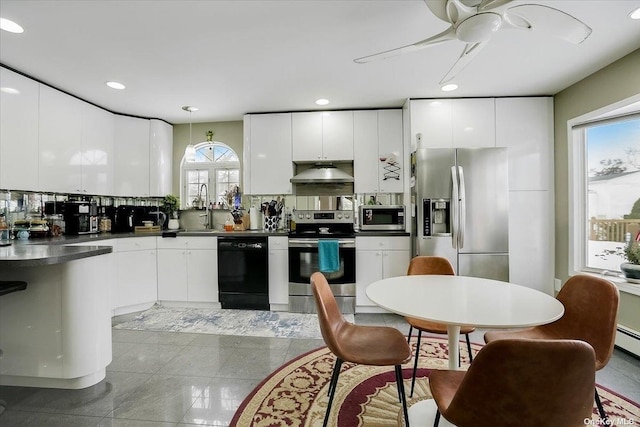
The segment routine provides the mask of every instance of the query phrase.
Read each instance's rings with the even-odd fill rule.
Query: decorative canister
[[[264,219],[264,230],[268,232],[275,232],[277,229],[280,218],[279,216],[265,216]]]

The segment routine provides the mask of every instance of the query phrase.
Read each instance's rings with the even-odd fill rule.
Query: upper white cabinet
[[[293,175],[293,165],[291,155],[291,113],[279,113],[275,114],[247,115],[244,118],[244,125],[245,139],[243,172],[245,193],[257,195],[264,194],[292,194],[292,185],[290,180]]]
[[[82,103],[82,110],[81,165],[81,191],[88,194],[101,195],[111,195],[113,191],[114,171],[114,153],[115,119],[112,113],[87,103]]]
[[[164,196],[172,193],[172,167],[173,145],[173,126],[161,120],[154,119],[149,122],[150,128],[150,148],[149,152],[150,196]]]
[[[39,190],[47,192],[62,192],[81,193],[82,157],[82,120],[83,102],[54,89],[40,84],[39,145]]]
[[[292,144],[293,162],[340,161],[348,161],[354,159],[353,143],[354,139],[354,124],[353,111],[326,111],[318,112],[292,113]]]
[[[411,120],[412,138],[419,148],[454,148],[495,147],[495,100],[491,98],[474,98],[467,99],[411,100]],[[422,141],[416,141],[419,133]]]
[[[502,98],[496,99],[496,146],[508,147],[509,165],[509,190],[514,191],[521,190],[525,191],[550,190],[552,186],[553,166],[553,101],[551,97],[538,97],[536,98]]]
[[[354,175],[355,179],[354,188],[355,193],[399,193],[403,191],[403,165],[404,161],[402,117],[402,110],[369,110],[365,111],[354,111]]]
[[[0,68],[0,85],[4,90],[0,92],[0,188],[7,189],[38,191],[38,145],[39,97],[40,85],[36,82],[4,68]]]
[[[114,186],[114,195],[132,197],[149,196],[150,183],[149,166],[150,153],[149,146],[150,127],[149,120],[116,115],[115,120],[115,160],[114,169],[115,173]]]

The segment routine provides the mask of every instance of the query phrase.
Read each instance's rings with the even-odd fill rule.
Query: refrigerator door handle
[[[458,171],[456,166],[451,167],[452,190],[451,201],[451,225],[452,247],[456,250],[458,246],[459,234],[459,205],[458,200],[459,196],[459,192]]]
[[[458,247],[463,249],[464,245],[466,216],[465,187],[464,171],[462,166],[459,166],[458,177],[459,175],[459,236]]]

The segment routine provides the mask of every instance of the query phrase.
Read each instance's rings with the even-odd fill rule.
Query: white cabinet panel
[[[404,159],[403,141],[402,110],[378,110],[378,119],[379,161],[377,162],[378,168],[379,192],[386,193],[399,193],[404,191],[403,167]],[[394,156],[396,161],[392,162],[390,154]],[[379,160],[386,157],[386,161]]]
[[[292,185],[289,181],[293,175],[293,165],[291,157],[291,112],[278,114],[250,115],[244,119],[250,121],[250,161],[251,169],[246,171],[250,178],[251,194],[257,195],[264,194],[292,194]]]
[[[452,100],[452,114],[453,146],[461,148],[486,147],[495,147],[495,103],[493,98],[479,98],[477,99],[456,99]]]
[[[81,158],[82,168],[82,175],[81,182],[82,192],[94,195],[113,195],[114,163],[115,118],[112,113],[87,103],[82,103],[82,136],[81,141],[82,154]]]
[[[269,264],[269,300],[270,304],[277,304],[288,305],[288,237],[280,237],[270,236],[268,238],[269,256],[268,260]]]
[[[118,286],[117,295],[119,308],[144,304],[152,304],[156,302],[157,298],[157,269],[156,250],[139,250],[141,251],[117,252],[118,276]]]
[[[189,250],[187,255],[188,277],[188,301],[203,302],[218,302],[219,298],[217,272],[218,272],[217,261],[217,250]]]
[[[553,200],[552,193],[548,191],[517,191],[510,192],[509,237],[509,272],[510,282],[539,290],[552,295],[554,274],[554,244]]]
[[[39,95],[40,85],[36,82],[6,69],[0,67],[0,87],[7,89],[0,91],[0,188],[14,190],[28,190],[35,191],[39,190],[38,171],[38,147]]]
[[[356,306],[376,306],[366,295],[366,288],[372,283],[383,278],[382,275],[382,251],[358,250],[356,254]]]
[[[509,166],[509,190],[550,190],[553,182],[553,99],[549,97],[539,97],[535,98],[496,98],[496,146],[508,148]]]
[[[292,154],[293,161],[317,161],[322,160],[322,113],[318,112],[308,112],[304,113],[292,113],[292,139],[293,141]]]
[[[421,134],[421,140],[418,144],[417,148],[453,148],[453,143],[452,100],[448,99],[414,100],[410,102],[411,141],[416,142],[417,135]]]
[[[149,126],[149,120],[116,115],[115,120],[115,169],[114,192],[116,196],[149,196],[149,157],[149,137],[150,133]]]
[[[322,113],[322,160],[332,161],[354,160],[353,142],[354,134],[354,124],[353,111],[328,111]]]
[[[163,301],[187,301],[188,297],[187,282],[187,253],[186,249],[179,250],[173,249],[158,249],[157,254],[158,284],[158,300]]]
[[[368,110],[364,111],[354,111],[354,193],[376,193],[379,189],[378,169],[379,159],[378,128],[378,113],[374,110]]]
[[[39,145],[39,189],[46,192],[81,193],[82,153],[81,147],[83,102],[77,99],[44,85],[40,85]]]
[[[149,163],[150,185],[150,196],[164,196],[172,193],[172,167],[173,145],[173,126],[162,121],[154,119],[150,121],[150,159]]]

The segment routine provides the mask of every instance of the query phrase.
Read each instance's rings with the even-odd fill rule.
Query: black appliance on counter
[[[158,210],[158,208],[154,206],[146,206],[120,205],[115,209],[115,222],[112,218],[112,232],[119,233],[134,232],[136,226],[144,226],[143,221],[152,221],[156,222],[157,216],[150,213]]]
[[[323,239],[333,239],[338,241],[339,271],[328,273],[323,272],[332,290],[338,305],[343,313],[355,313],[356,285],[356,256],[353,211],[344,211],[320,210],[316,211],[296,210],[292,216],[297,228],[289,233],[288,248],[289,274],[289,312],[316,313],[316,306],[310,282],[311,275],[319,270],[318,242]]]
[[[98,208],[96,202],[78,201],[74,201],[72,202],[65,202],[63,208],[63,218],[65,222],[65,234],[69,235],[90,234],[99,232],[98,227]]]
[[[219,298],[222,308],[261,310],[269,310],[268,279],[268,242],[267,237],[237,236],[219,236],[218,241],[218,276]]]

